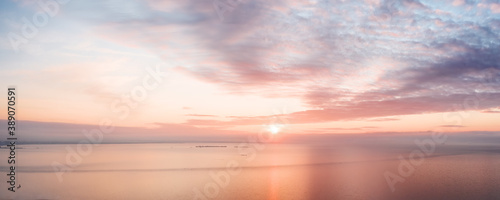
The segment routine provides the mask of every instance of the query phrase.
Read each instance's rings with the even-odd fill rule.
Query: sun
[[[279,133],[280,132],[282,127],[283,127],[283,125],[277,124],[271,124],[269,125],[268,126],[268,130],[271,134],[275,135]]]

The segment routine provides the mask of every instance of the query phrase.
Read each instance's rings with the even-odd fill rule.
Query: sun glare
[[[272,134],[278,134],[280,131],[283,125],[276,124],[272,124],[268,126],[268,131]]]

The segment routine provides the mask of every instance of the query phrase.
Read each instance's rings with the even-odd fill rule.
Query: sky
[[[74,0],[8,0],[0,2],[0,82],[4,87],[15,86],[17,91],[17,117],[28,129],[40,126],[49,134],[64,127],[80,128],[84,125],[98,125],[105,120],[117,127],[127,127],[138,132],[150,130],[156,134],[185,134],[200,137],[222,133],[229,134],[267,132],[285,134],[328,134],[444,131],[448,132],[499,131],[500,103],[500,0],[455,0],[451,1],[405,0],[326,1],[284,0],[269,1],[259,0],[190,0],[176,1],[140,0],[119,1],[115,0],[90,1]],[[5,99],[0,112],[6,113],[7,108]]]

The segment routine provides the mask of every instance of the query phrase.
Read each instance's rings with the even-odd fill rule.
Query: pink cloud
[[[500,13],[500,3],[492,3],[490,7],[491,11],[494,13]]]
[[[463,0],[454,0],[452,4],[454,6],[460,6],[465,4],[465,1]]]
[[[379,118],[387,120],[397,120],[392,118],[382,118],[386,116],[392,116],[418,114],[433,112],[443,112],[456,111],[457,107],[453,105],[462,104],[464,99],[472,97],[468,95],[450,95],[452,96],[430,97],[416,97],[400,99],[395,99],[379,101],[364,100],[356,102],[345,102],[344,105],[340,105],[326,109],[309,110],[291,113],[283,116],[289,123],[294,124],[317,123],[322,122],[366,119],[375,118]],[[208,125],[225,126],[248,125],[259,125],[266,124],[272,116],[256,116],[254,117],[241,117],[227,121],[213,120],[188,120],[186,124],[191,125]],[[489,99],[483,99],[481,106],[475,109],[482,109],[482,107],[488,107],[491,105],[497,105],[495,98],[500,98],[500,93],[492,94]]]

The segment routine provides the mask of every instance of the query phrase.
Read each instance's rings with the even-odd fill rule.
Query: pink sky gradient
[[[91,2],[73,1],[60,7],[58,14],[31,39],[15,52],[8,37],[1,37],[0,82],[5,86],[16,86],[18,93],[18,119],[28,121],[96,125],[103,119],[111,119],[116,127],[146,128],[167,133],[206,134],[245,134],[268,130],[270,126],[279,126],[279,132],[285,134],[312,134],[407,132],[422,132],[439,129],[449,132],[482,131],[499,131],[500,100],[500,5],[490,1],[471,3],[464,1],[433,2],[424,0],[331,2],[286,0],[282,1],[244,1],[238,5],[221,20],[214,9],[212,1],[190,1],[170,2],[150,0],[138,1],[119,4],[113,1]],[[4,2],[5,15],[0,33],[6,36],[9,32],[21,33],[23,16],[31,16],[41,8],[31,1]],[[147,90],[147,97],[140,101],[123,102],[124,96],[130,96],[136,87],[143,87],[144,80],[157,65],[165,75],[154,89]],[[116,106],[126,106],[129,113],[125,116]],[[6,106],[0,106],[0,112],[6,113]]]

